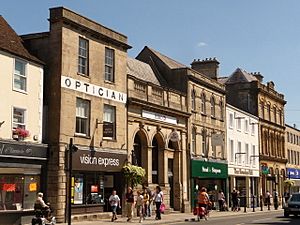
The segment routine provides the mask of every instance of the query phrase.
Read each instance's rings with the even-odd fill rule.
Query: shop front
[[[17,223],[19,224],[23,221],[30,218],[33,213],[34,204],[38,192],[44,192],[46,196],[46,177],[47,155],[47,145],[29,143],[25,142],[5,141],[4,140],[0,142],[0,218],[1,224],[13,224]]]
[[[294,168],[287,168],[287,178],[292,181],[293,181],[293,183],[290,187],[289,186],[290,190],[286,190],[290,193],[296,193],[300,192],[300,169]]]
[[[116,190],[121,200],[125,188],[124,181],[121,171],[127,159],[127,154],[113,153],[105,151],[78,150],[73,156],[72,186],[72,191],[71,196],[72,200],[72,214],[76,214],[100,212],[106,212],[110,210],[108,199],[111,194],[112,190]]]
[[[193,206],[195,203],[196,197],[199,190],[203,187],[207,188],[208,193],[212,202],[213,202],[216,207],[218,206],[217,201],[218,191],[222,190],[226,196],[228,190],[227,186],[228,170],[228,165],[224,163],[196,160],[191,160],[191,175],[192,181],[191,181],[193,189],[192,191],[193,195],[191,199],[193,200]]]

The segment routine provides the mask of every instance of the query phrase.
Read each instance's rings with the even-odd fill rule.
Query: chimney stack
[[[213,58],[207,58],[203,60],[197,59],[198,60],[194,59],[194,60],[191,64],[191,68],[210,78],[215,79],[217,79],[219,74],[219,62],[215,57]]]
[[[254,75],[252,76],[256,77],[256,78],[261,84],[263,82],[263,78],[264,78],[260,72],[253,72],[249,74]]]

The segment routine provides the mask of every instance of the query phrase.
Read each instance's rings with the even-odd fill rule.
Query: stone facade
[[[127,121],[126,117],[127,111],[125,106],[127,89],[126,74],[126,65],[127,51],[130,47],[127,43],[127,37],[86,18],[67,9],[61,7],[50,9],[50,31],[45,33],[24,35],[23,38],[28,47],[40,58],[46,62],[45,81],[45,106],[48,110],[46,126],[47,130],[47,142],[51,145],[48,172],[48,187],[47,200],[52,203],[58,222],[64,222],[66,218],[66,204],[68,186],[67,177],[66,152],[70,138],[74,138],[74,144],[81,150],[87,150],[85,154],[91,154],[91,150],[98,152],[107,152],[117,155],[127,155]],[[87,131],[84,135],[77,131],[76,122],[78,99],[83,99],[89,106],[87,115],[88,119]],[[105,138],[103,133],[105,129],[104,114],[104,104],[114,108],[114,128],[108,129],[109,134],[113,129],[115,133],[113,138]],[[105,76],[106,50],[113,52],[113,80],[107,80]],[[74,213],[83,213],[102,210],[100,206],[78,209],[72,208]],[[79,58],[80,54],[87,59],[86,68],[80,67]],[[115,95],[122,93],[123,101],[117,101]],[[82,54],[80,48],[85,48]],[[82,46],[80,40],[84,40]],[[110,96],[105,95],[111,92]]]

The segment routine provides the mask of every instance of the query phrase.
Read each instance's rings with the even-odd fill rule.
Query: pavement
[[[207,222],[218,220],[222,222],[219,224],[226,225],[221,221],[226,220],[231,221],[231,222],[227,223],[228,225],[237,224],[232,222],[232,217],[235,220],[237,218],[243,219],[247,217],[251,217],[255,218],[258,217],[267,218],[275,216],[283,215],[283,209],[280,208],[277,210],[272,209],[268,211],[266,207],[260,212],[260,208],[256,208],[254,213],[251,208],[247,208],[247,212],[245,212],[243,207],[242,210],[238,212],[226,211],[227,212],[211,211]],[[157,224],[186,224],[194,221],[196,217],[190,213],[183,213],[173,212],[171,213],[162,215],[162,220],[155,220],[155,216],[149,217],[141,223],[146,225]],[[131,222],[126,222],[127,218],[119,216],[115,222],[112,222],[108,219],[88,221],[72,222],[72,225],[94,225],[113,224],[111,223],[120,224],[130,224],[135,225],[139,224],[139,218],[134,217]],[[215,223],[207,223],[210,224],[217,224]],[[281,224],[280,222],[276,224]],[[300,220],[297,221],[300,222]],[[266,224],[268,223],[263,223]]]

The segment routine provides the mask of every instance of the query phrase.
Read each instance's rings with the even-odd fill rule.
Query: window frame
[[[104,104],[103,107],[103,123],[102,138],[106,140],[116,140],[117,135],[115,134],[117,134],[116,127],[116,106],[108,104]],[[112,123],[113,129],[113,137],[105,136],[104,135],[104,123]],[[105,115],[106,111],[105,109],[106,107],[112,109],[113,109],[113,114],[114,112],[113,118],[113,122],[107,121],[105,119]]]
[[[89,76],[89,40],[85,38],[81,37],[79,37],[78,46],[78,57],[77,70],[78,74],[86,76]],[[86,43],[86,47],[85,49],[81,47],[80,43],[82,42],[80,41],[84,41]],[[86,65],[80,64],[81,59],[85,59]],[[82,55],[81,54],[81,49],[82,49],[86,52],[86,56]],[[85,67],[85,71],[83,73],[81,67]]]
[[[76,97],[76,110],[75,115],[76,119],[75,124],[75,135],[80,136],[89,137],[90,133],[90,129],[91,111],[91,101],[87,99],[79,98],[81,97]],[[77,105],[78,101],[81,101],[81,103],[87,103],[88,109],[87,116],[82,116],[77,114]],[[87,125],[86,129],[85,127],[86,133],[81,133],[80,130],[82,130],[81,125],[80,126],[79,131],[77,131],[77,119],[79,118],[81,122],[82,119],[86,120],[86,127]]]
[[[197,140],[196,142],[197,136],[196,128],[194,126],[192,129],[191,145],[192,153],[195,154],[196,154]]]
[[[237,127],[237,131],[241,132],[242,128],[242,124],[241,120],[243,119],[240,118],[236,118],[237,122],[237,126],[235,127]]]
[[[233,113],[229,113],[229,127],[230,129],[234,129],[234,114]]]
[[[27,114],[27,110],[25,108],[17,107],[13,106],[12,109],[12,129],[15,129],[19,127],[23,129],[26,129],[26,124]],[[15,122],[14,121],[14,113],[15,109],[17,109],[23,111],[23,121],[24,119],[23,123]],[[14,124],[18,124],[17,125],[15,128]]]
[[[104,65],[104,80],[107,82],[115,83],[115,50],[111,48],[105,47],[105,54],[104,58],[105,56]],[[112,64],[108,64],[107,62],[107,58],[109,58],[108,54],[106,53],[108,53],[110,52],[112,53],[112,57],[110,59],[112,62]],[[112,69],[110,70],[113,71],[109,74],[107,73],[106,68]],[[111,78],[109,77],[110,75],[111,77]]]
[[[13,75],[12,84],[13,82],[13,90],[16,91],[20,92],[27,93],[28,88],[27,84],[28,66],[28,62],[27,62],[24,60],[18,58],[14,58],[14,62]],[[21,77],[20,78],[25,80],[25,90],[23,89],[17,88],[15,85],[15,76]],[[22,63],[24,66],[24,74],[17,74],[16,71],[16,62]]]
[[[249,131],[249,121],[250,120],[246,119],[244,121],[245,128],[244,129],[245,133],[247,133],[248,135]]]
[[[202,93],[201,96],[201,100],[200,98],[201,103],[200,106],[200,110],[202,114],[206,115],[206,98],[205,93]]]
[[[191,110],[194,111],[196,110],[196,93],[194,89],[191,91]]]
[[[216,106],[215,108],[216,104],[214,96],[211,96],[210,102],[211,106],[211,116],[212,118],[216,118]]]

